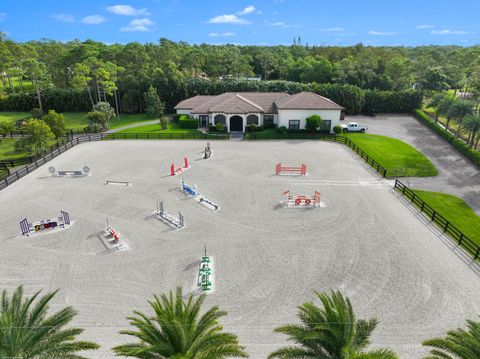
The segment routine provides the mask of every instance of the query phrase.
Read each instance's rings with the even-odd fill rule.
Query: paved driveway
[[[467,159],[460,154],[447,142],[413,117],[409,115],[393,114],[382,114],[375,117],[359,116],[347,116],[345,122],[354,121],[369,126],[368,133],[383,135],[396,138],[412,145],[426,155],[437,168],[439,173],[436,177],[414,178],[406,178],[410,185],[416,188],[447,193],[460,197],[468,203],[480,216],[480,170]]]

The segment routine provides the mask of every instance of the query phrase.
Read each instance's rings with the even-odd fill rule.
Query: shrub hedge
[[[185,129],[197,129],[198,127],[198,120],[193,118],[190,118],[188,115],[184,114],[179,117],[179,127]]]
[[[422,92],[413,90],[403,91],[389,91],[367,90],[365,92],[365,104],[362,109],[362,112],[369,113],[377,112],[378,113],[386,113],[390,112],[395,113],[408,113],[420,108],[423,98]]]
[[[445,139],[445,140],[453,145],[453,147],[468,158],[475,164],[480,167],[480,152],[475,150],[471,148],[463,141],[459,139],[454,135],[438,125],[424,112],[418,109],[414,111],[415,117],[429,127],[435,132]]]

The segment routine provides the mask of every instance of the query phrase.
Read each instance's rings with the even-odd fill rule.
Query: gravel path
[[[443,334],[449,329],[463,326],[467,318],[476,318],[480,312],[480,280],[477,267],[421,219],[417,212],[394,194],[387,182],[380,179],[353,153],[341,144],[305,141],[212,142],[213,158],[201,160],[204,141],[106,141],[84,144],[73,148],[0,192],[0,215],[0,288],[12,289],[22,283],[28,292],[61,288],[52,311],[71,304],[80,312],[73,323],[86,329],[81,338],[100,342],[102,350],[87,354],[92,358],[115,358],[109,348],[131,340],[117,332],[128,327],[127,317],[135,309],[151,313],[146,301],[153,295],[181,286],[187,291],[191,288],[204,246],[215,259],[216,291],[207,297],[206,306],[218,305],[229,313],[222,321],[226,330],[236,333],[252,359],[265,358],[271,351],[287,344],[285,336],[273,333],[274,327],[296,321],[296,306],[314,298],[313,291],[341,290],[350,297],[359,318],[379,317],[380,323],[372,338],[372,345],[391,347],[405,359],[421,358],[426,352],[420,341]],[[30,221],[58,216],[60,210],[67,210],[75,223],[69,230],[28,238],[20,238],[18,222],[26,216]],[[201,193],[222,207],[216,214],[185,197],[177,190],[181,178],[168,176],[171,161],[180,162],[187,154],[192,168],[184,173],[185,182],[196,184]],[[308,195],[320,190],[325,208],[306,210],[280,208],[281,194],[288,189],[295,193]],[[122,234],[131,250],[118,253],[107,252],[98,236],[105,226],[105,219]],[[164,200],[166,209],[172,213],[182,210],[188,226],[180,231],[172,230],[152,215],[156,200]],[[75,169],[89,164],[92,175],[84,178],[57,178],[49,176],[48,169],[52,164],[61,169]],[[274,165],[279,162],[286,165],[308,164],[308,177],[274,176]],[[131,187],[103,185],[106,180],[131,181]]]
[[[346,121],[354,121],[369,126],[368,133],[378,134],[396,138],[412,145],[428,157],[438,169],[439,173],[436,177],[412,178],[405,179],[415,188],[448,193],[464,199],[480,216],[480,170],[442,138],[410,115],[388,114],[382,114],[375,117],[357,116],[347,116]]]

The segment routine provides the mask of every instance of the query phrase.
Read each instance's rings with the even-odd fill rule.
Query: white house
[[[311,92],[303,92],[292,95],[282,92],[244,92],[240,93],[229,92],[216,96],[196,96],[180,102],[175,107],[178,114],[187,114],[199,120],[200,127],[205,127],[219,123],[224,124],[229,132],[239,131],[244,132],[246,125],[252,124],[270,126],[275,124],[279,127],[284,126],[290,129],[305,129],[305,118],[315,114],[320,115],[323,121],[320,130],[327,132],[332,132],[333,128],[343,120],[343,112],[344,108],[327,98]]]

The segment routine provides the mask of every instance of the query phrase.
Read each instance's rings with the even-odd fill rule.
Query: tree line
[[[181,287],[174,292],[159,295],[148,301],[152,314],[146,314],[136,310],[128,318],[131,328],[119,331],[135,341],[115,346],[112,350],[118,356],[139,358],[178,359],[217,359],[249,356],[235,334],[225,332],[219,320],[228,314],[215,305],[207,310],[202,308],[206,297],[205,293],[195,298],[193,294],[183,295]],[[350,300],[339,291],[332,291],[328,293],[315,292],[316,302],[305,302],[297,307],[298,323],[282,325],[273,331],[286,335],[291,344],[273,351],[267,358],[291,359],[314,358],[337,359],[398,359],[398,355],[389,348],[368,349],[371,335],[380,321],[376,318],[364,319],[357,318]],[[71,323],[77,313],[71,305],[50,315],[49,305],[59,290],[41,296],[39,291],[29,298],[24,295],[23,287],[19,286],[12,294],[3,290],[0,304],[0,357],[5,358],[34,359],[39,358],[84,358],[78,352],[100,349],[98,343],[76,339],[84,332],[82,328],[72,327]],[[423,345],[430,348],[430,355],[425,358],[464,359],[478,358],[480,351],[480,322],[468,320],[466,329],[461,328],[449,331],[445,336],[423,341]]]
[[[297,42],[289,46],[192,45],[163,38],[157,43],[106,44],[90,40],[63,42],[48,40],[17,43],[0,34],[0,75],[4,95],[16,95],[32,92],[40,110],[54,106],[44,106],[41,100],[45,93],[54,89],[59,102],[67,92],[84,94],[70,110],[87,107],[92,109],[97,102],[110,102],[117,112],[137,113],[146,111],[144,95],[152,85],[170,110],[180,100],[195,93],[192,89],[192,81],[201,79],[205,82],[216,84],[241,79],[245,76],[260,75],[263,80],[280,81],[309,86],[330,84],[339,86],[348,85],[363,91],[404,91],[414,88],[425,91],[440,91],[450,89],[467,91],[477,96],[480,92],[480,46],[465,48],[454,46],[391,47],[371,47],[360,44],[348,47],[303,45]]]

